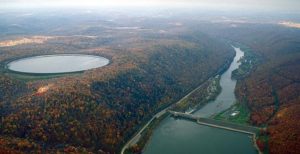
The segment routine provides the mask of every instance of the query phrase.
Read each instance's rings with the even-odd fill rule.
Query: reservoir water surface
[[[175,119],[171,117],[168,117],[162,121],[154,131],[152,136],[147,145],[144,149],[143,154],[197,154],[201,153],[206,154],[253,154],[257,153],[256,149],[254,148],[251,136],[240,133],[234,132],[229,131],[211,127],[200,125],[194,122],[181,119]],[[236,85],[236,80],[231,78],[231,74],[233,70],[237,69],[240,64],[238,61],[244,54],[239,48],[234,48],[236,52],[236,55],[228,70],[221,75],[220,86],[221,84],[222,90],[218,96],[215,101],[210,102],[198,111],[193,114],[195,115],[205,117],[209,117],[224,110],[228,108],[235,103],[236,99],[234,94],[234,90]]]
[[[79,54],[57,54],[55,55],[47,55],[37,56],[26,58],[21,59],[13,61],[7,64],[7,68],[12,71],[24,73],[45,74],[65,73],[76,72],[92,69],[101,67],[106,65],[109,64],[109,60],[103,57],[91,55]]]

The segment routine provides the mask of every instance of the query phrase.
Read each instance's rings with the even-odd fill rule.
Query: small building
[[[235,111],[231,113],[230,116],[234,117],[238,115],[240,112],[241,111]]]

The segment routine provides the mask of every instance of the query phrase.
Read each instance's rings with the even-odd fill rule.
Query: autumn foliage
[[[224,64],[228,64],[234,55],[233,48],[206,36],[201,33],[195,33],[192,38],[185,40],[162,39],[159,41],[155,40],[147,42],[125,38],[123,44],[124,48],[110,47],[98,47],[93,44],[80,53],[85,53],[105,56],[111,60],[110,64],[104,67],[87,71],[81,74],[67,76],[45,80],[35,80],[24,83],[9,76],[4,78],[0,82],[3,86],[0,90],[5,91],[1,97],[6,103],[1,105],[0,134],[10,138],[4,138],[5,142],[12,142],[16,144],[3,144],[2,147],[20,151],[38,153],[42,150],[49,152],[80,153],[84,152],[103,153],[116,153],[138,128],[156,112],[176,101],[201,83],[217,73]],[[52,45],[47,40],[42,44],[26,44],[23,48],[13,47],[17,52],[7,47],[2,50],[6,51],[3,60],[37,54],[37,47],[41,49],[51,49]],[[69,48],[70,41],[80,47],[79,38],[68,38],[63,37],[49,40],[52,44],[58,41]],[[94,40],[94,38],[82,38],[81,43],[87,40]],[[7,87],[14,91],[6,91]],[[32,47],[32,51],[28,50]]]
[[[264,145],[262,141],[258,140],[257,143],[262,148],[268,146],[270,153],[274,154],[291,153],[299,153],[300,141],[299,122],[300,84],[299,85],[300,77],[300,51],[299,44],[295,43],[295,42],[299,41],[300,35],[299,30],[291,31],[287,28],[281,27],[273,27],[273,29],[265,29],[262,25],[262,27],[255,29],[252,27],[242,33],[246,35],[251,33],[250,37],[244,38],[240,38],[240,41],[250,47],[255,54],[260,56],[262,60],[260,64],[250,74],[239,81],[236,89],[236,93],[240,101],[246,102],[251,111],[250,122],[255,125],[263,126],[268,125],[269,142]],[[258,42],[254,40],[261,40]]]

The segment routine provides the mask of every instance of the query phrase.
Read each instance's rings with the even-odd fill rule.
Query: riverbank
[[[189,93],[184,97],[174,104],[171,105],[166,108],[158,113],[144,125],[144,127],[132,138],[123,147],[121,151],[121,154],[125,154],[140,153],[145,146],[149,140],[151,136],[154,129],[158,126],[160,122],[166,118],[170,114],[166,110],[172,109],[183,110],[187,110],[193,106],[193,107],[198,106],[196,107],[202,106],[215,98],[221,90],[221,88],[219,85],[218,87],[220,78],[218,74],[217,76],[209,79],[205,82]],[[204,99],[205,100],[201,100],[202,104],[195,104],[195,101],[200,100],[199,96],[203,97]],[[192,103],[187,101],[191,98],[191,95],[194,101]],[[205,89],[204,91],[202,90]]]
[[[208,80],[179,101],[174,105],[172,105],[174,110],[189,113],[196,113],[194,114],[206,117],[213,117],[219,120],[223,120],[228,121],[229,118],[233,125],[238,122],[238,127],[252,127],[246,123],[249,118],[249,112],[246,106],[239,104],[232,105],[236,101],[234,91],[236,83],[236,79],[232,79],[231,73],[239,68],[239,66],[243,60],[242,58],[244,55],[242,51],[238,48],[235,48],[236,52],[236,55],[229,68],[223,73],[221,77],[217,76]],[[125,151],[120,153],[132,154],[130,153],[141,153],[143,150],[145,153],[149,153],[148,149],[152,149],[153,140],[157,141],[156,137],[153,139],[152,136],[155,135],[157,127],[161,127],[161,123],[165,123],[174,118],[169,117],[167,113],[163,113],[163,118],[159,116],[160,117],[151,120],[132,140],[130,148]],[[252,137],[252,145],[257,153],[261,153],[256,143],[257,139],[257,133],[249,133]],[[230,114],[235,111],[238,111],[239,113],[237,117],[230,117]],[[197,102],[194,98],[198,98],[201,97],[202,101],[197,101],[201,103],[200,104],[194,103]],[[228,88],[227,82],[232,83]],[[214,96],[212,97],[204,97],[203,93],[207,96]],[[226,111],[227,120],[224,117]],[[196,108],[201,108],[199,111],[195,109]],[[224,104],[224,100],[229,103]],[[147,151],[144,151],[145,147],[147,147]],[[206,89],[216,89],[214,90],[208,90]],[[229,100],[223,98],[230,98]],[[202,111],[206,111],[203,114]],[[202,92],[206,91],[206,93]],[[203,105],[207,103],[207,105]],[[193,107],[194,109],[190,109]],[[251,150],[247,152],[253,151]],[[222,121],[219,122],[223,123]],[[226,89],[226,91],[223,90]]]
[[[196,111],[202,107],[207,103],[211,101],[214,101],[221,91],[222,90],[220,84],[220,75],[214,76],[216,77],[211,78],[200,86],[188,97],[184,99],[179,103],[175,104],[171,109],[172,111],[185,112],[192,113],[195,111]]]
[[[140,137],[135,141],[136,143],[128,148],[126,150],[125,148],[124,154],[128,154],[141,153],[143,148],[145,147],[153,132],[153,131],[158,124],[164,119],[169,116],[169,113],[167,112],[160,116],[161,117],[156,118],[152,121],[150,123],[141,133]]]
[[[228,109],[224,111],[213,116],[212,118],[216,120],[225,121],[235,123],[241,125],[248,126],[252,126],[249,124],[250,116],[250,112],[248,108],[245,103],[241,103],[237,102]],[[259,154],[261,154],[263,153],[260,149],[257,143],[258,139],[262,138],[261,131],[252,134],[253,136],[253,144]],[[265,128],[263,128],[261,129],[265,130]]]
[[[250,113],[250,112],[246,104],[237,102],[235,104],[230,107],[230,108],[219,113],[213,116],[213,119],[225,121],[227,121],[231,122],[245,125],[249,125]]]
[[[199,150],[204,153],[246,153],[253,154],[257,152],[253,146],[252,140],[249,140],[249,136],[242,134],[220,129],[201,125],[200,127],[197,123],[181,119],[175,119],[169,117],[161,122],[161,124],[155,129],[153,134],[146,147],[143,151],[145,154],[160,153],[199,153]],[[230,107],[235,101],[234,90],[236,84],[236,80],[231,79],[231,74],[233,70],[237,69],[239,65],[238,60],[243,56],[243,52],[236,48],[236,55],[229,68],[223,73],[221,77],[220,84],[223,90],[221,92],[214,101],[212,101],[203,107],[199,110],[193,112],[193,115],[203,117],[210,117],[216,113],[218,113]],[[236,145],[237,140],[239,144],[237,148]],[[213,147],[218,146],[218,149],[212,148]],[[232,149],[227,147],[232,147],[236,147],[236,148]],[[210,143],[214,143],[214,145],[210,145]]]
[[[158,113],[144,125],[144,127],[129,140],[123,147],[121,151],[121,154],[125,153],[126,154],[137,153],[142,152],[142,150],[145,146],[149,140],[151,136],[154,129],[158,126],[161,121],[168,117],[169,113],[165,112],[169,109],[173,109],[182,111],[186,111],[190,109],[193,109],[189,111],[191,113],[195,111],[203,106],[207,103],[214,100],[216,97],[221,91],[220,80],[220,75],[218,74],[221,74],[226,71],[226,70],[230,65],[230,63],[226,63],[226,64],[216,72],[216,76],[210,78],[206,81],[194,89],[189,93],[177,102],[167,107]]]

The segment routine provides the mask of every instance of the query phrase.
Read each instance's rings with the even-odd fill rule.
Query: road
[[[207,118],[202,117],[198,117],[194,115],[186,113],[171,111],[167,111],[170,113],[174,116],[177,117],[183,118],[197,122],[199,124],[208,126],[218,128],[227,130],[232,131],[249,134],[253,135],[260,131],[261,128],[256,127],[252,126],[242,125],[234,123],[223,121]]]
[[[132,145],[136,144],[139,140],[143,131],[144,131],[155,118],[158,118],[165,114],[167,111],[167,110],[171,109],[172,106],[180,103],[184,100],[186,99],[193,93],[202,87],[203,84],[211,79],[210,77],[209,79],[204,82],[199,86],[186,95],[174,104],[171,105],[162,110],[153,116],[139,131],[124,145],[121,151],[121,154],[124,154],[125,150],[131,146]]]

